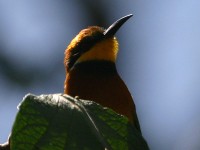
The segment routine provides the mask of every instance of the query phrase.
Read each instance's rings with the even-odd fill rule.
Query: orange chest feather
[[[122,114],[126,116],[131,120],[133,119],[133,116],[135,112],[135,108],[132,97],[128,90],[126,86],[117,73],[108,75],[98,74],[91,74],[79,72],[78,70],[73,70],[75,71],[72,71],[66,75],[65,86],[65,93],[68,94],[72,96],[79,96],[79,98],[88,100],[92,100],[106,107],[108,107],[114,110],[120,114]]]

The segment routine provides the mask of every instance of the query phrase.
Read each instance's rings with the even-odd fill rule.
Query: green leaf
[[[19,111],[17,115],[13,126],[12,133],[10,139],[10,144],[11,150],[101,150],[105,149],[112,150],[126,150],[130,149],[139,150],[144,150],[149,149],[145,141],[139,132],[129,123],[127,118],[120,115],[116,113],[110,109],[103,107],[95,102],[77,99],[75,99],[67,95],[58,94],[34,96],[35,95],[27,94],[19,106]]]

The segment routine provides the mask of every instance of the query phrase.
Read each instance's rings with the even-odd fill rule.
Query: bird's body
[[[127,117],[131,123],[133,123],[138,130],[140,131],[139,123],[137,118],[135,106],[131,95],[127,87],[123,81],[120,77],[117,71],[115,63],[117,55],[118,49],[118,44],[117,40],[114,36],[114,34],[117,30],[130,16],[120,20],[124,21],[119,25],[114,24],[114,27],[110,27],[109,29],[105,30],[99,27],[94,26],[83,30],[74,38],[68,47],[65,52],[65,61],[64,61],[67,73],[66,74],[64,93],[73,96],[78,96],[82,99],[92,100],[104,106],[112,109],[118,113],[123,115]]]
[[[122,80],[119,76],[116,70],[114,63],[110,62],[104,62],[93,61],[89,62],[86,62],[79,64],[68,74],[65,82],[66,82],[67,86],[64,92],[72,96],[78,96],[83,99],[92,100],[104,106],[111,108],[120,114],[122,114],[126,116],[132,121],[135,108],[133,102],[131,95],[128,90],[126,86]]]

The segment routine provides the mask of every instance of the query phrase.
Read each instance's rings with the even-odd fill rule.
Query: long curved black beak
[[[134,15],[131,14],[127,15],[119,19],[115,22],[106,30],[105,30],[103,34],[108,37],[115,35],[115,34],[118,30],[129,18],[133,16]]]

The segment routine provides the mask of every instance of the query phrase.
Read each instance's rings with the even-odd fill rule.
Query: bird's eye
[[[104,39],[104,37],[103,33],[97,32],[96,33],[89,36],[87,36],[82,39],[81,40],[71,52],[70,57],[70,59],[68,63],[69,67],[69,68],[73,67],[73,66],[80,56],[84,53],[88,51],[98,42]]]

